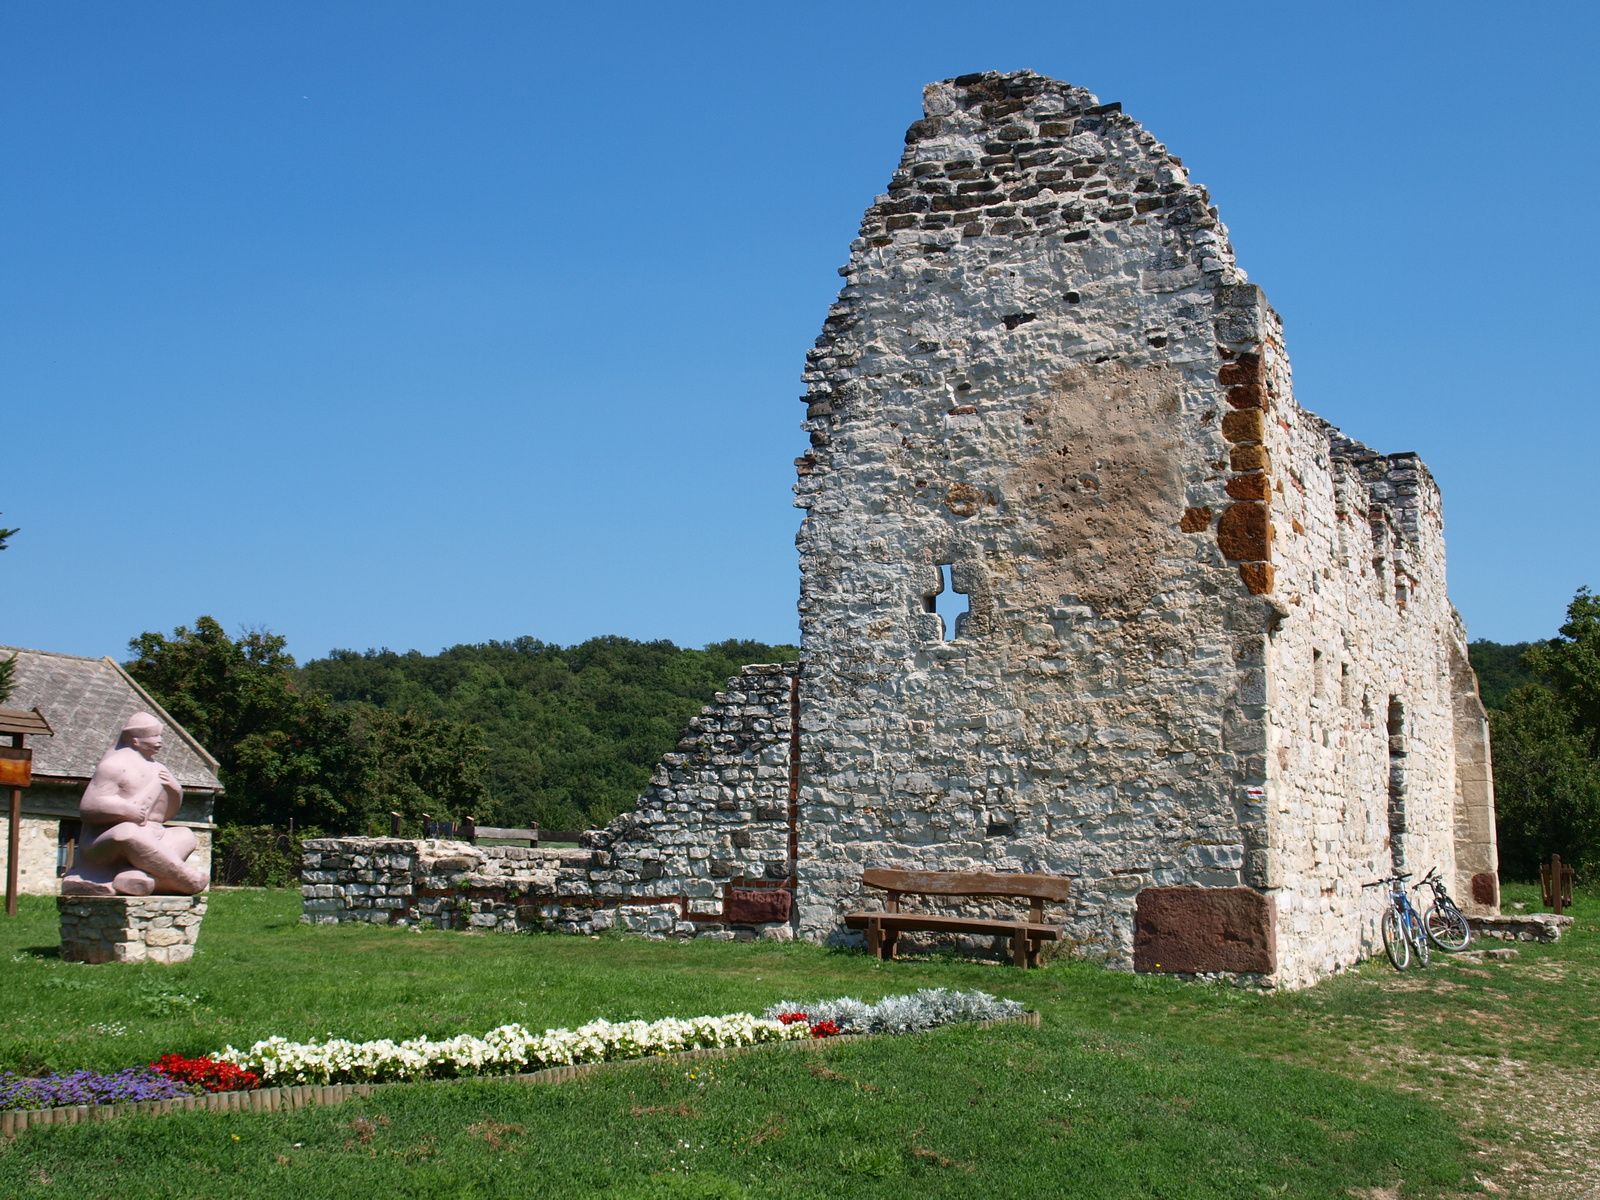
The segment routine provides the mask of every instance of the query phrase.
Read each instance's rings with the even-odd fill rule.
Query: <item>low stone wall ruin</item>
[[[786,921],[751,921],[731,930],[720,914],[693,913],[690,899],[683,896],[624,896],[624,887],[639,871],[618,871],[609,852],[596,848],[558,849],[474,845],[458,841],[354,837],[306,840],[302,872],[303,922],[317,924],[355,922],[487,932],[556,932],[588,936],[615,929],[658,937],[707,936],[750,939],[760,936],[785,940],[791,935]]]
[[[798,742],[795,734],[798,664],[747,665],[692,721],[672,753],[664,755],[635,808],[604,829],[586,832],[580,850],[476,845],[454,841],[365,838],[314,839],[303,843],[303,919],[314,924],[359,921],[465,929],[544,930],[591,935],[613,927],[655,935],[788,938],[791,930],[797,827]]]

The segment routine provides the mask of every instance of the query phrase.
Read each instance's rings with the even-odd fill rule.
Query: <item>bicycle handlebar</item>
[[[1364,888],[1380,886],[1403,880],[1412,876],[1412,872],[1401,874],[1396,874],[1386,878],[1377,880],[1361,885]]]

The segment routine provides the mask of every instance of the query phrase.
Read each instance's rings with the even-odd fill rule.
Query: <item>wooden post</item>
[[[18,870],[21,866],[22,850],[22,788],[12,785],[11,790],[11,805],[6,814],[10,819],[6,822],[5,843],[5,917],[16,917],[16,887],[18,883]],[[10,740],[12,745],[22,747],[22,733],[13,733]]]
[[[1545,903],[1557,915],[1563,914],[1564,870],[1559,854],[1553,854],[1549,864],[1541,866],[1541,872]]]
[[[21,804],[22,789],[18,786],[12,786],[9,793],[6,888],[6,898],[5,907],[7,916],[16,916],[18,909],[17,895],[19,884]],[[10,737],[12,746],[20,748],[24,743],[24,735],[14,732]]]
[[[390,830],[392,838],[399,839],[402,835],[402,818],[400,813],[391,811],[389,815],[390,817]]]
[[[21,788],[12,787],[9,798],[8,853],[6,883],[6,915],[17,916],[17,897],[19,876],[21,801]]]
[[[463,819],[462,826],[464,833],[464,840],[471,844],[476,844],[477,837],[475,817],[468,816]]]

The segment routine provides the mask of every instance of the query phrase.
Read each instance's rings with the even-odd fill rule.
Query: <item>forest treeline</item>
[[[448,819],[471,815],[484,824],[571,829],[601,824],[634,804],[659,756],[670,750],[691,718],[747,663],[793,660],[796,648],[734,639],[697,650],[607,636],[566,647],[531,639],[454,646],[439,653],[340,650],[298,666],[281,637],[258,629],[231,638],[216,620],[202,616],[193,626],[133,638],[127,668],[219,761],[226,790],[216,809],[220,824],[283,827],[290,822],[335,834],[388,828],[388,813],[397,810],[414,830],[424,813]]]

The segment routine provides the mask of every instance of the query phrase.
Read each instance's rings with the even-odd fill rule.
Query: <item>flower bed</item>
[[[30,1079],[0,1073],[0,1110],[25,1110],[149,1101],[287,1085],[324,1085],[516,1074],[550,1067],[653,1057],[675,1053],[854,1034],[910,1033],[953,1023],[1021,1017],[1023,1005],[975,991],[962,993],[939,989],[886,997],[872,1005],[850,997],[808,1004],[782,1003],[762,1014],[738,1013],[723,1016],[614,1023],[598,1019],[575,1030],[551,1029],[536,1035],[517,1023],[500,1027],[480,1037],[462,1035],[438,1041],[427,1039],[295,1043],[275,1036],[243,1050],[228,1047],[214,1056],[189,1059],[170,1053],[152,1064],[105,1075],[87,1070]]]
[[[279,1036],[255,1043],[247,1051],[226,1047],[217,1057],[253,1072],[269,1085],[392,1081],[515,1073],[550,1066],[646,1057],[696,1049],[746,1045],[810,1037],[810,1028],[740,1013],[725,1016],[612,1023],[600,1019],[573,1030],[555,1028],[536,1035],[519,1024],[502,1025],[481,1037],[462,1035],[439,1041],[421,1038],[398,1042],[388,1039],[364,1042],[335,1039],[324,1042],[294,1043]]]
[[[776,1004],[762,1018],[744,1012],[717,1017],[612,1023],[600,1019],[573,1030],[555,1028],[536,1035],[517,1023],[500,1027],[479,1038],[463,1035],[440,1041],[426,1039],[293,1043],[279,1036],[258,1042],[245,1051],[229,1046],[214,1057],[256,1074],[265,1085],[373,1082],[519,1073],[544,1067],[656,1056],[688,1050],[750,1045],[851,1033],[907,1033],[947,1024],[1019,1016],[1024,1006],[976,991],[963,993],[938,989],[885,998],[871,1006],[850,997],[808,1005]]]

